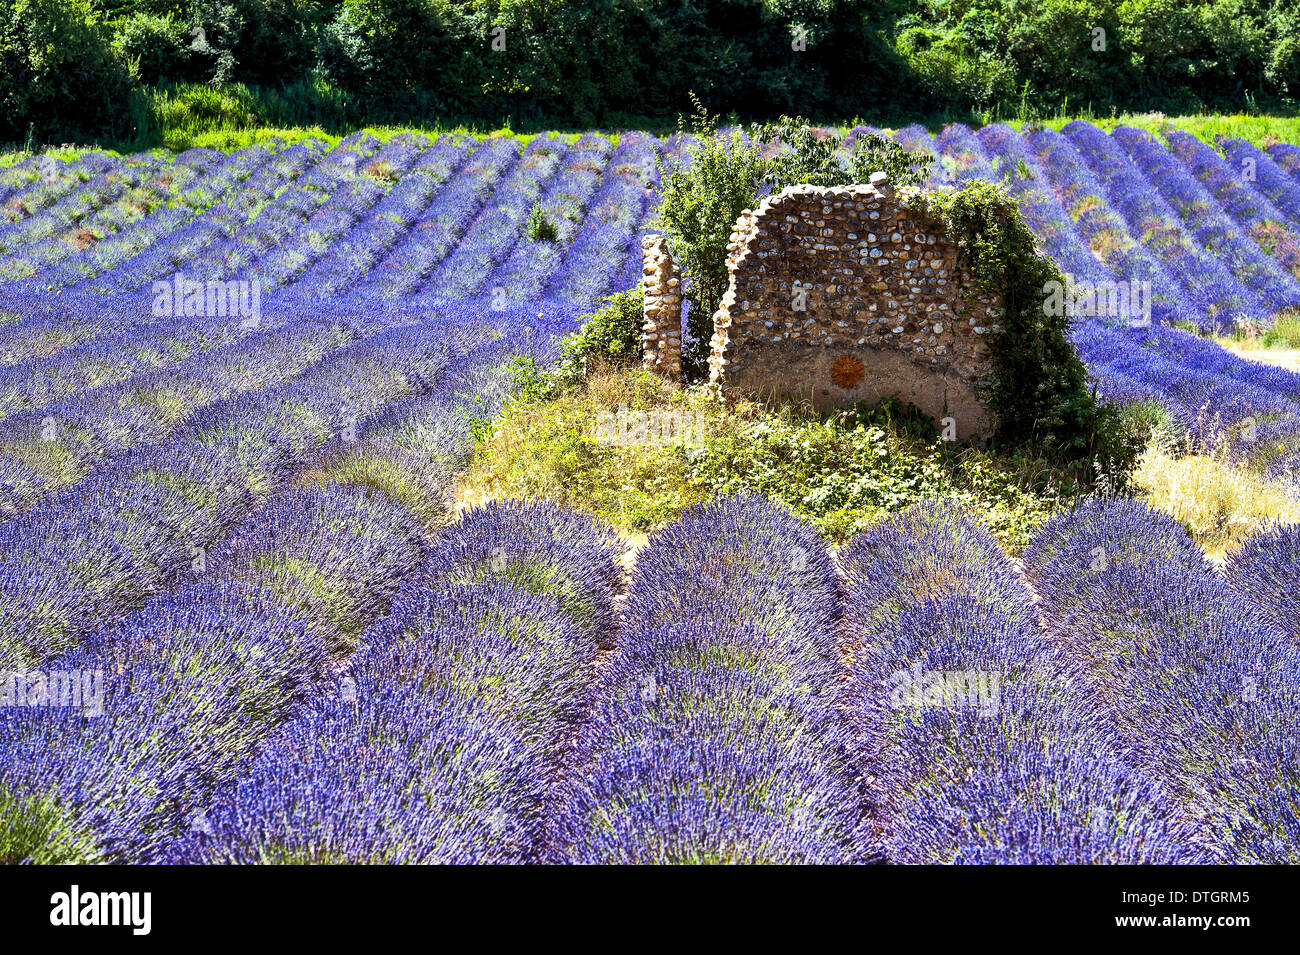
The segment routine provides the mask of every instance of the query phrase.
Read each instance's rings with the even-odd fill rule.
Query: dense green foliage
[[[69,129],[94,130],[112,136],[126,133],[121,108],[129,90],[127,75],[112,47],[110,32],[103,26],[89,0],[0,0],[0,141],[20,142],[30,137],[38,142],[53,140]]]
[[[719,133],[719,117],[710,114],[692,93],[695,110],[688,130],[696,142],[679,158],[661,162],[660,202],[652,225],[664,234],[686,280],[684,293],[689,305],[686,337],[683,343],[683,366],[688,378],[699,378],[705,370],[714,315],[727,288],[727,245],[740,212],[757,206],[760,197],[794,184],[832,185],[865,181],[872,171],[886,171],[898,185],[917,184],[923,179],[923,156],[906,152],[895,141],[873,134],[858,136],[847,146],[844,138],[828,130],[815,129],[807,119],[783,116],[775,122]]]
[[[890,124],[910,118],[1029,118],[1083,109],[1102,115],[1124,109],[1183,112],[1264,107],[1290,111],[1300,85],[1300,6],[1287,0],[997,0],[690,0],[0,0],[1,139],[21,140],[30,126],[45,141],[74,138],[116,142],[162,123],[145,117],[154,89],[192,84],[241,85],[259,108],[260,124],[343,127],[429,122],[512,124],[517,128],[670,125],[694,90],[716,110],[746,120],[800,112],[824,119],[855,116]],[[136,96],[125,95],[128,76],[136,82]]]
[[[1001,297],[1000,329],[989,344],[994,367],[993,380],[984,396],[999,425],[998,438],[1007,445],[1029,446],[1056,459],[1085,462],[1121,480],[1133,469],[1146,437],[1127,425],[1119,408],[1100,405],[1089,387],[1087,371],[1067,335],[1070,317],[1044,307],[1046,291],[1052,282],[1064,284],[1065,278],[1053,260],[1037,250],[1036,239],[1015,203],[1001,187],[978,180],[959,191],[933,193],[925,197],[931,213],[943,220],[961,245],[975,280],[967,295],[988,294]]]
[[[959,191],[934,193],[926,198],[931,212],[947,222],[961,245],[976,282],[966,295],[986,293],[1002,297],[1001,330],[990,343],[997,378],[986,399],[1000,423],[1002,437],[1014,441],[1023,440],[1044,429],[1072,446],[1086,439],[1095,411],[1089,394],[1086,369],[1066,336],[1070,318],[1066,314],[1053,315],[1042,306],[1049,282],[1065,283],[1065,278],[1054,262],[1037,251],[1035,238],[1016,206],[1000,186],[978,181]]]
[[[833,541],[846,541],[896,511],[931,498],[958,499],[981,516],[1009,550],[1019,551],[1051,513],[1054,493],[1032,490],[1019,478],[1011,458],[967,448],[956,448],[933,432],[918,435],[909,420],[876,409],[819,416],[784,408],[719,428],[687,465],[687,474],[717,494],[751,489],[783,502],[808,519]]]
[[[643,289],[637,288],[606,297],[595,312],[582,317],[582,324],[578,332],[568,336],[562,347],[558,373],[563,380],[570,383],[579,381],[595,368],[620,368],[639,364],[644,301]]]
[[[554,242],[558,237],[558,230],[556,225],[548,218],[544,209],[539,205],[535,205],[531,210],[525,226],[526,235],[532,241],[537,242],[541,241]]]
[[[925,172],[932,159],[923,152],[908,152],[894,140],[876,133],[862,133],[854,137],[851,145],[846,145],[844,137],[813,125],[808,120],[783,116],[778,121],[754,127],[751,133],[757,142],[781,148],[768,161],[764,183],[776,192],[789,183],[825,186],[867,182],[872,173],[885,172],[895,187],[918,186],[926,179]]]
[[[137,10],[118,23],[114,45],[135,80],[152,85],[182,75],[186,71],[190,45],[185,38],[183,25],[169,14],[157,15]]]
[[[1031,4],[1008,0],[919,0],[894,22],[890,42],[930,95],[949,104],[1006,114],[1020,107],[1027,113],[1089,107],[1095,111],[1159,108],[1168,111],[1233,108],[1269,100],[1291,100],[1300,92],[1300,8],[1288,0],[1046,0]]]

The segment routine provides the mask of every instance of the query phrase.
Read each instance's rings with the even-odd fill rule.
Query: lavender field
[[[1016,559],[966,509],[941,502],[902,510],[837,552],[782,506],[743,492],[686,510],[628,559],[626,541],[596,517],[544,502],[495,502],[451,520],[453,490],[479,427],[507,402],[516,356],[547,362],[603,297],[638,284],[662,158],[680,156],[686,141],[640,134],[485,138],[355,133],[338,144],[266,142],[243,150],[28,158],[0,172],[0,676],[0,862],[409,863],[511,862],[1300,863],[1300,542],[1295,525],[1265,527],[1219,568],[1174,520],[1130,499],[1102,498],[1054,516]],[[931,154],[930,187],[992,180],[1011,193],[1044,248],[1078,284],[1149,288],[1148,315],[1080,315],[1072,336],[1103,399],[1158,407],[1188,447],[1300,492],[1300,374],[1236,356],[1205,336],[1266,327],[1300,303],[1300,147],[1198,139],[1072,123],[1062,131],[904,127],[896,140]],[[553,240],[527,235],[536,208],[556,227]]]

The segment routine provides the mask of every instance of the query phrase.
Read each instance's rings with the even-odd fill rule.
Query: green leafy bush
[[[364,95],[376,106],[399,104],[417,92],[431,93],[445,113],[465,113],[494,102],[484,91],[508,73],[509,58],[517,53],[507,42],[507,51],[493,51],[491,31],[495,25],[489,5],[461,3],[450,0],[344,0],[332,21],[322,30],[319,54],[322,74],[347,92]]]
[[[756,141],[780,149],[770,158],[764,181],[774,192],[790,184],[829,186],[867,182],[872,173],[885,172],[896,187],[920,186],[933,159],[923,151],[909,152],[893,140],[874,133],[864,133],[854,138],[850,147],[838,133],[818,127],[804,117],[783,117],[775,122],[752,127],[751,134]]]
[[[934,193],[925,198],[930,212],[945,221],[972,270],[974,285],[966,294],[985,293],[1001,297],[1000,329],[990,342],[994,378],[983,396],[998,422],[997,439],[1004,445],[1023,447],[1056,460],[1081,463],[1122,483],[1135,466],[1147,436],[1139,423],[1126,419],[1121,409],[1099,404],[1089,385],[1086,369],[1068,337],[1070,318],[1064,311],[1045,308],[1048,285],[1066,280],[1054,261],[1037,249],[1036,240],[1015,203],[1002,187],[978,180],[959,191]]]
[[[579,331],[568,337],[563,346],[559,366],[559,376],[566,381],[575,383],[596,367],[627,367],[639,363],[641,358],[641,335],[644,307],[643,292],[640,287],[608,296],[597,311],[584,317]]]
[[[229,30],[232,36],[231,51],[237,63],[235,70],[237,78],[245,83],[266,84],[282,87],[287,81],[299,78],[309,79],[318,62],[317,48],[326,17],[335,5],[314,0],[229,0],[229,5],[221,4],[225,17],[237,24],[238,30]]]
[[[870,134],[847,150],[838,136],[813,130],[807,121],[783,117],[781,122],[753,128],[750,137],[715,135],[717,122],[698,103],[692,132],[700,139],[687,160],[664,170],[661,205],[656,220],[682,268],[691,309],[683,365],[688,377],[701,373],[712,332],[712,317],[727,286],[727,246],[736,218],[764,192],[803,182],[826,186],[863,180],[876,170],[886,171],[903,192],[944,223],[969,261],[975,281],[968,294],[988,293],[1002,298],[1001,331],[989,341],[995,369],[984,398],[998,422],[997,440],[1005,447],[1026,449],[1029,454],[1081,465],[1087,473],[1102,472],[1121,483],[1135,466],[1146,434],[1117,410],[1100,405],[1089,388],[1085,367],[1067,336],[1069,317],[1045,309],[1047,283],[1065,281],[1056,264],[1037,249],[1035,237],[1003,187],[978,181],[958,191],[918,196],[914,187],[925,178],[926,158]],[[785,147],[766,159],[766,143]]]
[[[751,126],[747,135],[736,129],[720,135],[717,116],[712,116],[692,94],[695,110],[688,128],[695,142],[681,159],[661,163],[660,203],[652,226],[663,233],[684,277],[684,296],[690,304],[683,347],[683,370],[688,380],[701,378],[706,368],[714,317],[728,286],[727,247],[737,219],[744,210],[754,208],[762,196],[793,184],[833,185],[867,181],[872,172],[885,171],[899,187],[923,182],[930,160],[926,154],[909,152],[893,141],[875,134],[864,134],[849,145],[835,132],[814,127],[810,120],[783,116],[778,122]],[[682,119],[678,130],[687,132],[687,123]]]
[[[535,242],[544,241],[553,242],[558,239],[558,228],[548,217],[540,205],[534,205],[530,212],[525,228],[525,233],[530,240]]]
[[[660,201],[652,226],[662,232],[685,278],[684,296],[690,305],[682,355],[683,369],[688,378],[698,378],[705,370],[713,317],[729,284],[726,263],[729,237],[741,212],[754,206],[771,165],[763,156],[760,145],[734,130],[725,134],[718,133],[718,117],[710,115],[697,98],[692,95],[695,111],[688,131],[697,139],[680,161],[661,161]],[[679,125],[679,132],[688,132],[684,119]]]
[[[1008,460],[936,440],[922,441],[888,414],[847,412],[826,417],[808,416],[784,409],[716,426],[700,453],[688,458],[687,474],[719,494],[749,489],[782,501],[816,525],[832,541],[845,541],[900,509],[933,498],[957,499],[981,514],[1008,549],[1020,551],[1053,510],[1049,497],[1041,497],[1019,485]]]
[[[115,45],[119,54],[128,67],[133,78],[144,83],[154,85],[167,81],[188,80],[190,72],[190,52],[186,26],[167,14],[159,16],[137,10],[116,25]]]
[[[123,131],[130,82],[127,72],[115,54],[108,31],[100,23],[91,0],[0,0],[0,141],[24,141],[29,131],[38,141],[84,139]]]

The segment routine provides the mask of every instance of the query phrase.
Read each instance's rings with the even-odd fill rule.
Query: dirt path
[[[1284,368],[1291,371],[1300,372],[1300,349],[1262,348],[1243,348],[1237,345],[1225,343],[1224,347],[1239,357],[1265,364],[1269,364]]]

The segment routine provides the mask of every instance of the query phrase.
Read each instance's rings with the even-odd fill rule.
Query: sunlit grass
[[[1207,456],[1177,457],[1156,445],[1143,457],[1135,477],[1143,498],[1155,508],[1175,517],[1211,559],[1222,559],[1259,527],[1271,520],[1290,522],[1300,521],[1300,498],[1280,485]]]
[[[1231,335],[1215,337],[1215,341],[1222,347],[1242,357],[1300,372],[1300,312],[1286,311],[1277,314],[1268,326],[1259,328],[1241,327]]]
[[[1218,136],[1240,138],[1261,148],[1275,142],[1300,143],[1300,116],[1276,116],[1237,114],[1215,114],[1170,116],[1157,112],[1122,113],[1113,117],[1084,114],[1054,116],[1041,121],[1041,125],[1057,131],[1074,120],[1082,119],[1108,132],[1120,126],[1136,127],[1157,134],[1170,127],[1187,132],[1213,147]],[[1013,121],[1009,124],[1018,129],[1026,124],[1022,121]]]
[[[810,415],[789,407],[769,407],[751,402],[722,403],[701,389],[684,391],[642,371],[598,371],[579,386],[547,399],[513,403],[480,440],[454,494],[459,508],[510,497],[550,500],[597,514],[628,536],[650,532],[717,494],[748,490],[779,499],[811,522],[831,543],[841,543],[909,504],[936,495],[953,495],[975,509],[1009,550],[1020,551],[1058,503],[1028,472],[1019,476],[1011,462],[972,448],[950,449],[935,440],[910,433],[908,421],[881,413],[870,420]],[[601,427],[622,406],[632,413],[691,416],[697,433],[689,444],[601,437]]]

